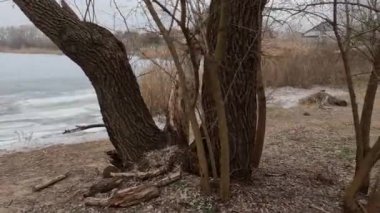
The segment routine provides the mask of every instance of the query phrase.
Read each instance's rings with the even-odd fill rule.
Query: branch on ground
[[[104,124],[92,124],[90,125],[77,125],[76,128],[66,130],[61,134],[68,134],[77,132],[85,130],[92,128],[106,127],[105,126]]]

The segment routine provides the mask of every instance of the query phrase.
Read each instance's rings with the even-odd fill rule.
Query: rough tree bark
[[[209,63],[205,73],[205,78],[208,79],[209,85],[209,90],[213,98],[215,104],[216,112],[218,123],[218,137],[220,144],[220,193],[222,200],[227,200],[230,195],[230,154],[229,143],[228,128],[223,96],[221,88],[221,83],[218,75],[218,71],[222,66],[222,62],[227,54],[226,53],[228,40],[226,39],[230,29],[227,27],[231,16],[229,8],[230,6],[229,0],[219,0],[220,4],[218,6],[220,11],[216,45],[215,46],[215,51],[213,57],[211,55],[208,63]]]
[[[165,144],[166,138],[165,134],[157,128],[142,98],[136,78],[129,63],[126,51],[122,43],[115,38],[110,31],[95,24],[82,21],[70,11],[64,9],[55,0],[15,0],[15,2],[29,19],[59,47],[62,51],[67,56],[80,66],[91,82],[96,92],[104,122],[110,138],[125,166],[131,161],[137,160],[145,151],[161,147]]]
[[[219,76],[221,83],[223,97],[224,97],[230,145],[230,157],[231,173],[232,177],[241,178],[246,178],[250,176],[251,172],[252,153],[256,132],[257,107],[256,102],[256,82],[257,70],[260,66],[260,45],[261,19],[262,11],[266,2],[265,0],[242,0],[238,1],[234,1],[230,6],[231,19],[227,25],[228,29],[227,41],[228,39],[227,51],[219,71]],[[220,148],[218,140],[217,121],[215,106],[210,91],[210,85],[204,82],[202,98],[206,121],[210,136],[215,149],[215,155],[216,159],[220,159]],[[218,10],[219,0],[215,0],[211,2],[210,11],[210,15],[207,32],[207,38],[211,54],[215,51],[216,43],[216,35],[218,31],[219,17],[220,14]],[[210,62],[205,61],[206,68]]]

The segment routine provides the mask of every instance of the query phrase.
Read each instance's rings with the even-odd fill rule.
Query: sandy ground
[[[160,197],[150,201],[127,209],[101,208],[84,207],[82,196],[91,184],[100,179],[100,172],[107,164],[107,158],[104,152],[113,148],[108,141],[103,141],[69,145],[61,145],[28,152],[7,154],[0,157],[0,212],[157,212],[312,212],[341,212],[341,197],[345,186],[352,176],[354,165],[354,145],[352,121],[350,108],[332,107],[324,110],[314,106],[300,106],[291,109],[272,108],[268,109],[268,120],[266,141],[261,168],[253,172],[252,180],[245,182],[232,182],[232,200],[223,204],[215,196],[205,197],[199,195],[198,181],[197,177],[187,174],[180,181],[162,189]],[[44,180],[70,171],[70,177],[40,192],[32,192],[32,187]],[[380,110],[376,110],[374,115],[372,127],[373,141],[380,133]],[[380,107],[380,100],[377,100],[376,107]],[[308,112],[311,116],[305,116],[303,112]]]

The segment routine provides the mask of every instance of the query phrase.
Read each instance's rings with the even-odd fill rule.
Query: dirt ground
[[[107,166],[107,158],[104,152],[113,148],[108,141],[102,141],[71,145],[60,145],[34,151],[9,154],[0,156],[0,212],[137,212],[293,212],[340,212],[342,193],[354,170],[354,141],[351,113],[350,107],[333,107],[326,109],[321,109],[315,106],[302,106],[295,108],[288,109],[272,108],[268,109],[268,120],[266,140],[262,161],[261,168],[253,172],[251,180],[247,182],[232,182],[232,200],[226,203],[221,203],[216,196],[199,196],[198,178],[189,174],[184,174],[181,180],[162,189],[160,197],[127,209],[85,207],[83,203],[83,195],[92,184],[101,178],[100,174],[103,168]],[[32,192],[32,187],[44,180],[67,172],[71,173],[68,178],[40,192]],[[372,126],[373,141],[380,133],[380,110],[375,110]],[[378,99],[375,107],[380,107]],[[305,116],[305,111],[311,115]]]

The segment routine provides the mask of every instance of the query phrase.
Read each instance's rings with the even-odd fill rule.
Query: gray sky
[[[97,23],[110,29],[113,29],[115,19],[115,29],[126,29],[123,21],[116,9],[113,3],[112,4],[113,0],[97,0],[95,6],[96,4],[96,9]],[[14,1],[8,0],[10,1],[0,2],[0,27],[9,26],[15,26],[28,24],[30,25],[32,24],[25,16],[20,10],[13,2]],[[122,10],[123,14],[128,14],[127,20],[130,28],[140,28],[146,26],[146,19],[141,9],[136,9],[138,5],[139,0],[119,0],[118,6]],[[77,4],[82,11],[84,11],[84,4],[85,0],[76,0]],[[74,0],[66,0],[70,5],[74,5]],[[72,6],[72,7],[77,13],[76,7]]]
[[[126,29],[125,25],[114,4],[113,3],[114,0],[96,0],[96,9],[97,23],[111,30],[115,29],[122,30]],[[141,0],[115,0],[123,14],[127,17],[127,21],[129,29],[134,29],[149,28],[149,26],[145,15],[142,10],[138,5]],[[32,24],[11,0],[3,2],[0,1],[0,27],[9,26],[25,25],[26,24],[32,25]],[[308,19],[308,20],[296,18],[289,22],[296,28],[295,30],[303,31],[320,22],[320,20],[312,21],[316,23],[312,23],[308,22],[313,19]],[[85,10],[85,0],[66,0],[79,15],[77,8],[74,3],[75,1],[82,12]],[[294,4],[294,2],[303,2],[307,0],[290,0],[287,4]],[[283,2],[282,0],[277,2]],[[282,26],[286,28],[288,26]]]

